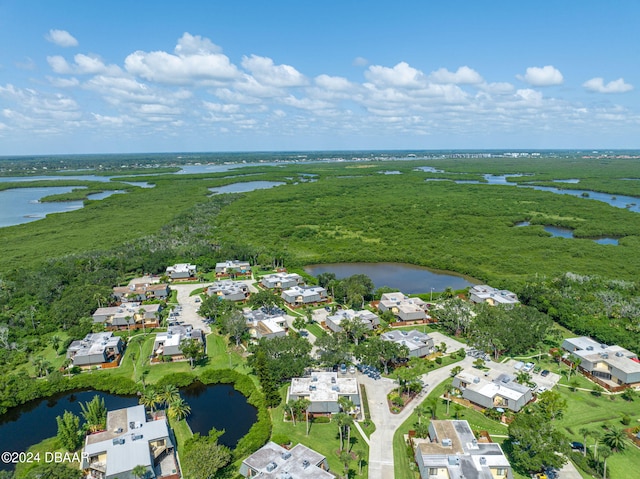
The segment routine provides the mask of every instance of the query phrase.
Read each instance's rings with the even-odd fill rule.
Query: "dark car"
[[[540,373],[542,377],[544,377],[548,376],[549,372],[549,370],[545,370],[547,369],[544,370]]]
[[[571,442],[570,445],[572,450],[584,451],[585,446],[582,443],[573,441],[575,442]]]

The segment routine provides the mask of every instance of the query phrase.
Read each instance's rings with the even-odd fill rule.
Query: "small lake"
[[[103,397],[108,411],[138,405],[138,396],[124,396],[94,391],[81,391],[72,393],[64,393],[44,399],[38,399],[11,409],[0,417],[0,451],[27,451],[29,447],[49,437],[54,437],[57,433],[56,416],[63,416],[65,409],[79,416],[81,411],[80,404],[91,401],[95,395]],[[257,410],[247,402],[245,397],[230,385],[222,384],[206,386],[200,383],[196,383],[181,390],[181,394],[190,407],[192,412],[187,421],[194,432],[205,434],[213,427],[219,430],[225,429],[225,433],[219,438],[219,442],[233,448],[239,439],[247,433],[257,418]],[[0,463],[0,470],[13,469],[12,465]]]
[[[213,194],[234,193],[250,192],[259,189],[266,189],[286,184],[282,182],[266,181],[250,181],[252,182],[236,183],[226,185],[221,187],[209,188],[209,189]]]
[[[327,272],[334,273],[339,280],[356,274],[364,274],[371,278],[376,288],[386,286],[398,289],[406,294],[428,293],[432,290],[438,292],[444,291],[448,286],[455,290],[462,289],[479,283],[472,279],[452,272],[440,271],[409,264],[397,263],[336,263],[334,264],[324,264],[305,266],[305,271],[314,276]]]

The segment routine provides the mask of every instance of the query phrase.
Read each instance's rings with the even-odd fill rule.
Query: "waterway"
[[[546,225],[543,229],[554,237],[559,237],[572,239],[575,238],[572,230],[568,228]],[[606,237],[598,237],[596,238],[577,238],[580,239],[585,239],[594,241],[596,243],[606,245],[618,245],[619,243],[618,238]],[[530,222],[526,221],[515,223],[514,227],[521,227],[530,226]]]
[[[333,264],[325,264],[311,265],[304,268],[307,273],[316,276],[322,273],[328,272],[336,274],[337,278],[341,279],[357,274],[364,274],[371,278],[376,288],[386,286],[398,289],[406,294],[430,293],[430,291],[441,292],[450,287],[454,290],[463,289],[478,283],[475,279],[451,272],[435,270],[429,268],[403,263],[337,263]]]
[[[107,410],[113,410],[138,405],[138,396],[124,396],[94,391],[80,391],[71,393],[64,393],[44,399],[38,399],[12,409],[0,417],[0,451],[27,451],[29,447],[57,434],[56,416],[62,416],[67,410],[79,416],[81,411],[80,404],[91,401],[96,394],[104,399]],[[247,433],[257,418],[257,410],[247,402],[245,397],[230,385],[222,384],[206,386],[200,383],[196,383],[181,390],[181,394],[192,409],[187,421],[193,432],[206,434],[214,427],[218,430],[225,430],[225,434],[219,438],[219,442],[233,448],[239,439]],[[13,469],[12,465],[0,463],[0,470]]]
[[[286,184],[282,182],[266,181],[250,181],[252,182],[235,183],[223,186],[222,187],[210,188],[209,189],[213,194],[234,193],[250,192],[259,189],[266,189]]]

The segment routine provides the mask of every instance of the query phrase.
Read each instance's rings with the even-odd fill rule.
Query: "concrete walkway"
[[[456,366],[471,367],[474,359],[466,356],[464,360],[422,375],[422,379],[426,386],[420,396],[411,401],[400,414],[391,414],[387,404],[387,394],[398,385],[392,380],[385,378],[376,381],[365,375],[359,374],[358,378],[359,382],[365,385],[371,418],[377,428],[369,439],[370,444],[369,453],[369,479],[394,479],[393,437],[396,430],[413,412],[416,407],[441,383],[450,377],[451,370]]]

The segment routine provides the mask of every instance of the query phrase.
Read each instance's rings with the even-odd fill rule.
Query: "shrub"
[[[330,418],[326,416],[318,416],[320,417],[315,417],[313,420],[314,423],[319,424],[330,423]]]
[[[631,417],[627,414],[623,414],[621,421],[624,426],[629,425],[631,422]]]
[[[281,445],[282,446],[287,445],[291,443],[291,440],[287,435],[283,434],[276,434],[272,436],[271,440],[277,444]]]
[[[435,358],[435,362],[439,365],[443,363],[442,357],[439,356]]]

